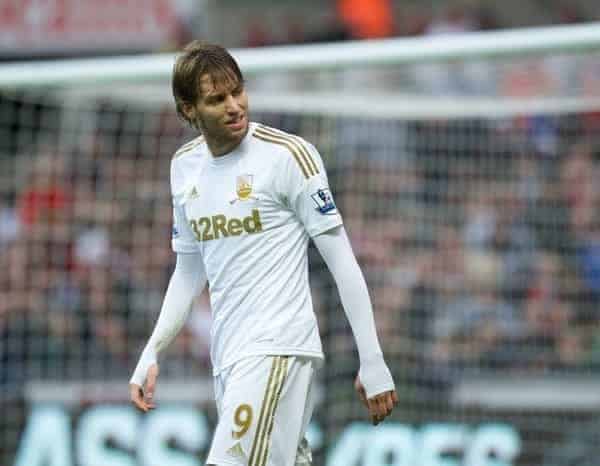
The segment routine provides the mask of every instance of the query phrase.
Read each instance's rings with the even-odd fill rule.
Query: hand
[[[156,381],[159,373],[159,369],[158,364],[153,364],[148,368],[145,385],[145,389],[138,385],[130,382],[130,400],[137,408],[144,412],[148,412],[150,410],[155,408],[154,399],[154,394],[156,385]]]
[[[383,421],[386,417],[390,415],[393,409],[398,403],[398,398],[395,390],[391,390],[377,395],[371,398],[367,399],[365,389],[357,374],[354,385],[359,397],[369,412],[372,424],[376,425]]]

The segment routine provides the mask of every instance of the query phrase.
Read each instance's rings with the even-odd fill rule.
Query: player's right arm
[[[176,266],[169,283],[155,327],[141,355],[130,381],[130,395],[132,403],[137,407],[145,412],[154,407],[154,392],[159,370],[158,359],[161,352],[166,348],[179,332],[185,322],[191,308],[193,299],[206,285],[207,279],[201,254],[197,251],[195,237],[188,224],[184,210],[185,171],[179,167],[176,158],[171,162],[171,188],[173,204],[173,224],[172,247],[177,254]]]
[[[202,259],[199,253],[178,253],[176,265],[168,286],[157,322],[151,335],[141,355],[130,381],[130,395],[132,403],[138,408],[145,412],[154,407],[154,393],[158,371],[158,357],[168,346],[179,332],[186,320],[192,305],[193,298],[205,287],[207,280],[202,263]]]

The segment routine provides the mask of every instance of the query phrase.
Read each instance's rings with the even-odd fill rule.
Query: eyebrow
[[[221,97],[225,95],[225,92],[221,92],[223,91],[219,92],[214,92],[209,94],[205,94],[204,97],[206,99],[215,99]]]
[[[243,82],[239,81],[234,85],[230,86],[226,85],[217,90],[213,88],[212,93],[203,95],[206,100],[216,100],[221,97],[225,96],[228,93],[233,92],[240,89],[244,86]]]

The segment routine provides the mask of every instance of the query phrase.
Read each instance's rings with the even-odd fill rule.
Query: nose
[[[225,105],[226,103],[226,108],[227,112],[232,113],[236,113],[240,111],[241,107],[238,101],[233,95],[229,94],[226,98]]]

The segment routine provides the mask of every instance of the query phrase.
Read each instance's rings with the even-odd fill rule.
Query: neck
[[[213,157],[218,157],[226,155],[234,150],[239,146],[246,136],[248,132],[249,128],[247,128],[243,136],[238,140],[228,140],[224,141],[208,137],[205,133],[205,138],[208,146]]]
[[[230,141],[227,143],[222,143],[214,141],[207,140],[207,144],[209,148],[211,153],[214,157],[218,157],[223,156],[229,153],[235,149],[242,141],[233,141],[235,142]]]

